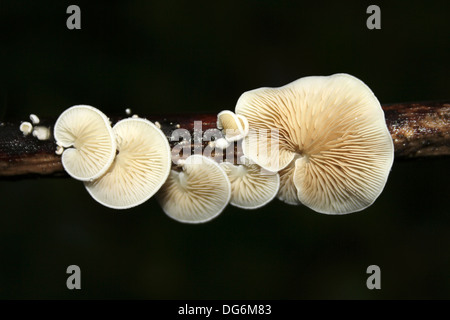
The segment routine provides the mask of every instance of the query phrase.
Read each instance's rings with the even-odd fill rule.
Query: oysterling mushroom
[[[217,119],[217,126],[219,129],[223,129],[227,141],[231,142],[239,140],[243,138],[247,135],[249,129],[249,125],[247,119],[241,115],[237,115],[231,111],[225,110],[218,114]]]
[[[117,139],[117,149],[118,153],[110,167],[103,176],[96,180],[85,183],[85,187],[94,199],[105,206],[115,209],[125,209],[133,207],[143,203],[156,193],[166,180],[169,174],[171,166],[171,155],[168,141],[163,132],[152,123],[146,119],[134,118],[127,118],[116,123],[112,129]]]
[[[85,181],[93,180],[104,174],[111,164],[114,159],[116,152],[116,141],[108,118],[99,110],[91,106],[83,105],[77,105],[67,109],[60,115],[55,124],[54,131],[54,135],[57,145],[65,149],[62,154],[62,163],[65,170],[69,175],[78,180]]]
[[[223,210],[229,202],[231,194],[231,187],[226,174],[215,161],[200,155],[191,155],[184,161],[180,163],[182,171],[172,170],[166,182],[158,193],[157,197],[162,208],[167,215],[177,221],[187,223],[203,223],[217,217]]]
[[[383,190],[393,162],[394,154],[393,142],[386,125],[383,111],[379,102],[371,90],[360,80],[348,74],[337,74],[329,76],[321,76],[305,77],[279,88],[262,88],[246,92],[238,100],[235,111],[239,115],[243,115],[249,121],[250,131],[269,130],[268,138],[262,139],[254,138],[252,143],[244,143],[244,153],[253,161],[270,171],[280,171],[290,165],[294,167],[287,170],[289,177],[282,177],[283,182],[292,181],[297,191],[298,201],[318,212],[329,214],[342,214],[360,211],[371,205]],[[250,132],[246,139],[252,141]],[[286,192],[281,185],[280,192]],[[278,144],[276,149],[272,141]],[[266,154],[260,150],[267,150]]]
[[[228,162],[223,162],[219,164],[227,174],[230,181],[232,194],[231,195],[230,204],[243,209],[254,209],[262,207],[271,201],[277,194],[279,187],[280,181],[278,173],[270,172],[262,168],[256,164],[251,164],[243,157],[243,164],[235,164]]]

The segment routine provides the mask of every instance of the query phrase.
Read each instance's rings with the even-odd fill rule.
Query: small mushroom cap
[[[115,209],[127,209],[138,205],[146,201],[156,193],[166,180],[169,174],[171,166],[171,158],[170,147],[167,139],[162,131],[149,121],[144,119],[127,118],[116,123],[113,129],[114,133],[117,138],[117,148],[118,152],[111,166],[103,176],[96,180],[89,182],[85,182],[85,187],[94,199],[105,206]]]
[[[220,129],[224,129],[225,133],[225,136],[228,141],[235,141],[239,140],[243,138],[247,135],[249,128],[248,122],[246,118],[241,115],[237,115],[231,111],[225,110],[218,114],[217,119],[217,127]]]
[[[47,140],[50,138],[51,134],[51,132],[49,128],[44,126],[35,126],[33,129],[32,133],[34,137],[38,138],[38,140]]]
[[[392,139],[386,125],[383,111],[379,102],[371,90],[360,80],[347,74],[337,74],[327,77],[305,77],[279,88],[261,88],[244,93],[237,102],[236,113],[244,115],[249,123],[250,129],[263,130],[277,129],[270,136],[278,139],[278,148],[274,148],[269,139],[260,139],[253,143],[244,143],[244,153],[253,161],[265,168],[274,171],[278,171],[286,167],[295,159],[295,167],[293,180],[297,190],[299,201],[318,212],[330,214],[343,214],[362,210],[372,204],[384,188],[394,157],[394,151]],[[264,148],[268,149],[267,155],[261,152]]]
[[[34,114],[30,114],[30,116],[29,117],[33,124],[39,124],[40,120],[38,116]]]
[[[88,181],[99,177],[106,172],[113,160],[116,152],[116,143],[114,135],[108,119],[102,112],[93,107],[85,105],[77,105],[66,110],[60,115],[55,124],[54,131],[54,136],[57,144],[67,149],[62,153],[62,164],[67,173],[77,180]]]
[[[33,125],[29,122],[25,121],[26,122],[22,122],[19,128],[20,130],[25,136],[31,133],[33,129]]]
[[[226,174],[215,161],[200,155],[192,155],[187,158],[182,165],[183,172],[172,170],[166,182],[158,193],[158,200],[167,215],[177,221],[187,223],[201,223],[209,221],[219,215],[228,204],[231,196],[231,187]]]
[[[227,139],[223,138],[218,138],[220,139],[215,140],[213,144],[213,146],[214,146],[220,149],[225,149],[229,147],[230,143]]]
[[[280,179],[278,173],[269,172],[263,169],[259,166],[255,164],[241,164],[235,165],[229,162],[222,162],[220,165],[224,170],[226,172],[231,184],[232,196],[231,194],[230,204],[244,209],[255,209],[263,206],[270,202],[277,194],[280,183]]]

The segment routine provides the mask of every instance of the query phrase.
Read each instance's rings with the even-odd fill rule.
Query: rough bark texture
[[[394,141],[395,159],[407,159],[425,157],[450,156],[450,101],[442,102],[404,103],[383,105],[387,125]],[[53,136],[46,140],[39,140],[31,134],[24,136],[19,129],[21,121],[13,121],[5,123],[0,123],[0,178],[21,178],[33,176],[66,176],[61,163],[61,157],[55,154],[56,146]],[[170,136],[175,129],[182,128],[188,130],[193,138],[191,149],[199,151],[200,145],[195,143],[194,139],[203,133],[194,131],[194,121],[202,121],[201,127],[203,131],[210,129],[216,129],[216,114],[192,114],[184,115],[147,116],[149,120],[159,124],[171,143],[172,148],[179,142],[170,141]],[[42,119],[39,125],[48,127],[52,133],[54,119]],[[211,153],[217,159],[221,159],[226,155]],[[112,117],[113,124],[124,117]],[[201,149],[205,149],[209,142],[202,142]]]
[[[436,156],[446,156],[450,155],[450,101],[444,102],[410,103],[386,105],[383,106],[388,127],[394,142],[396,158],[410,158]]]

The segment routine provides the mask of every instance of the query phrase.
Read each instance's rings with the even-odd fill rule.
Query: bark
[[[395,159],[408,159],[428,157],[450,156],[450,101],[440,101],[442,102],[402,103],[383,105],[387,125],[393,139],[395,151]],[[61,164],[61,157],[55,154],[56,146],[55,141],[52,135],[48,140],[39,140],[31,134],[25,136],[19,129],[21,121],[0,123],[0,179],[23,178],[33,176],[67,176]],[[183,128],[189,131],[192,137],[201,137],[202,132],[194,132],[194,121],[200,121],[203,132],[209,129],[216,129],[216,114],[191,114],[187,115],[148,115],[147,118],[151,121],[159,124],[162,130],[168,138],[172,148],[179,142],[169,140],[174,129]],[[54,119],[42,119],[40,125],[53,130]],[[221,159],[226,155],[211,153],[216,160]],[[201,145],[194,145],[194,138],[190,149],[199,149]],[[114,123],[124,117],[111,117],[112,122]],[[201,146],[202,150],[207,147],[208,142],[203,142]]]

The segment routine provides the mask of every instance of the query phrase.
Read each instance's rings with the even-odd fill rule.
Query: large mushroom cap
[[[236,113],[246,117],[252,130],[266,130],[277,129],[268,137],[275,137],[278,143],[277,151],[267,139],[255,139],[244,152],[250,159],[265,168],[274,171],[278,171],[288,166],[291,161],[295,161],[294,180],[299,201],[318,212],[333,214],[340,214],[359,211],[372,204],[384,188],[393,160],[394,151],[392,140],[386,125],[383,111],[379,102],[371,90],[361,80],[346,74],[336,74],[325,78],[319,76],[302,78],[280,88],[261,88],[244,93],[237,102]],[[261,153],[264,148],[268,150],[267,154]]]
[[[277,194],[280,182],[280,179],[278,173],[269,172],[263,169],[259,166],[255,164],[239,164],[235,165],[229,162],[222,162],[220,165],[226,172],[231,184],[232,196],[231,194],[230,204],[245,209],[255,209],[263,206],[271,201]]]
[[[199,223],[206,222],[218,216],[228,204],[231,194],[231,187],[226,174],[215,161],[200,155],[192,155],[187,158],[182,166],[182,171],[171,170],[169,177],[164,185],[158,193],[158,199],[165,213],[170,217],[180,222],[191,223]]]
[[[86,188],[93,198],[100,203],[108,207],[116,209],[126,209],[139,205],[147,200],[156,193],[166,180],[169,174],[171,166],[171,156],[169,144],[167,139],[161,130],[148,120],[136,118],[128,118],[118,122],[113,128],[114,133],[117,138],[117,148],[118,152],[111,166],[105,174],[97,180],[85,183]]]
[[[69,175],[78,180],[85,181],[95,179],[102,175],[110,166],[114,158],[116,151],[116,142],[108,118],[100,111],[93,107],[85,105],[77,105],[66,110],[60,115],[55,124],[54,131],[54,136],[57,144],[67,149],[62,153],[62,163],[64,168]]]

